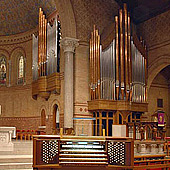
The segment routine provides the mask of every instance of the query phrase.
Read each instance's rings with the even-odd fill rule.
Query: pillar
[[[61,47],[63,48],[64,52],[65,63],[64,78],[64,128],[67,129],[69,128],[73,128],[73,94],[74,96],[73,89],[73,57],[75,49],[79,44],[77,39],[65,37],[61,41]]]

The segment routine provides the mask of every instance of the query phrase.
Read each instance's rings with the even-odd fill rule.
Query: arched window
[[[23,84],[24,82],[24,76],[25,74],[24,69],[25,71],[24,65],[25,67],[24,61],[24,57],[22,55],[19,57],[18,64],[18,84]]]
[[[7,71],[6,66],[6,60],[4,56],[1,56],[0,59],[0,84],[2,85],[6,84],[6,69]]]

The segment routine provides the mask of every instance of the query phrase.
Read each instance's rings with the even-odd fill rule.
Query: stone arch
[[[46,126],[46,116],[45,109],[42,109],[41,112],[41,126]]]
[[[12,51],[10,58],[11,60],[11,84],[13,85],[17,84],[18,74],[18,67],[19,61],[18,63],[19,59],[19,56],[22,55],[23,55],[24,59],[25,71],[24,69],[26,75],[26,54],[25,50],[21,47],[18,47],[16,48]]]
[[[51,103],[50,108],[50,112],[49,112],[51,116],[53,113],[53,107],[56,103],[57,104],[60,111],[61,111],[61,107],[60,102],[56,99],[54,99]]]
[[[150,87],[152,83],[152,82],[158,73],[164,68],[169,65],[170,65],[170,56],[162,56],[158,57],[155,61],[154,59],[154,62],[149,65],[148,70],[148,91]]]
[[[55,134],[59,134],[59,129],[61,126],[61,119],[60,121],[61,115],[61,107],[60,102],[56,99],[55,99],[51,102],[50,107],[50,112],[49,112],[52,117],[52,123],[51,125],[52,129],[52,133]]]
[[[9,60],[10,56],[7,50],[3,49],[0,49],[0,57],[1,55],[5,57],[6,63],[6,85],[10,84],[9,83]]]
[[[59,14],[61,23],[62,35],[64,37],[69,37],[76,38],[76,25],[75,18],[71,2],[69,1],[71,0],[55,0],[56,6],[56,8]]]
[[[39,116],[41,116],[42,109],[43,111],[44,109],[45,113],[47,113],[47,109],[46,109],[45,105],[41,105],[41,107],[39,107]],[[47,117],[47,114],[46,115]]]

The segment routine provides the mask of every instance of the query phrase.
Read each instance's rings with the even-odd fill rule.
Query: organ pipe
[[[97,29],[96,31],[95,25],[92,34],[91,32],[90,47],[90,68],[91,82],[90,87],[91,95],[91,99],[100,99],[101,92],[100,91],[100,86],[101,88],[100,83],[100,37],[98,31]]]
[[[51,74],[55,72],[59,72],[60,69],[59,68],[60,56],[59,58],[60,52],[60,41],[61,37],[60,26],[59,18],[57,14],[53,16],[52,20],[48,22],[43,13],[42,9],[40,7],[39,12],[39,21],[38,32],[37,41],[36,40],[35,36],[33,36],[33,63],[32,67],[33,71],[33,79],[35,80],[42,76],[46,76]],[[37,77],[36,73],[37,66],[35,65],[38,65],[38,72],[37,70],[38,77]],[[38,58],[36,55],[36,49],[37,51]],[[36,42],[38,41],[37,46],[36,48]]]
[[[128,77],[129,91],[129,100],[132,101],[132,62],[131,47],[131,36],[130,21],[130,15],[128,12],[128,70],[129,74],[128,75],[129,79]]]
[[[126,100],[128,100],[129,92],[129,74],[128,69],[129,71],[128,64],[128,17],[127,10],[127,6],[128,5],[124,4],[124,10],[125,24],[125,42],[124,40],[125,48],[125,81],[126,95]]]
[[[116,38],[116,44],[115,42],[116,46],[115,44],[116,52],[116,67],[115,65],[116,69],[116,100],[119,100],[119,35],[118,20],[118,16],[115,16],[115,23],[116,35],[115,40]]]
[[[101,44],[100,46],[100,37],[95,25],[91,34],[90,45],[90,80],[91,82],[90,87],[91,100],[99,99],[116,100],[123,100],[137,102],[146,102],[146,98],[147,92],[146,88],[147,86],[146,82],[147,78],[147,60],[145,55],[144,41],[140,42],[137,37],[132,34],[131,25],[130,15],[127,10],[127,6],[128,5],[124,4],[124,8],[119,10],[119,16],[115,16],[115,38],[111,42],[109,46],[103,49]]]
[[[120,69],[121,79],[121,97],[122,95],[121,99],[124,100],[124,83],[125,85],[124,80],[124,43],[123,39],[124,41],[123,37],[124,39],[123,30],[123,13],[122,9],[120,9],[119,14],[120,29],[120,67],[121,71]]]

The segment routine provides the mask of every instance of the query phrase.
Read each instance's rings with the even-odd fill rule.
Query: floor
[[[0,151],[0,169],[3,170],[18,170],[16,169],[23,170],[32,170],[32,163],[33,143],[32,141],[28,141],[22,140],[24,141],[16,140],[11,141],[14,143],[14,147],[13,151]]]

